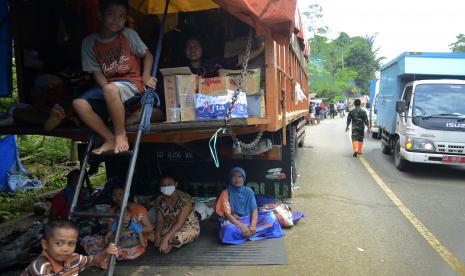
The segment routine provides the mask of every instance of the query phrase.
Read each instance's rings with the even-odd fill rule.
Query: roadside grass
[[[8,97],[2,98],[0,96],[0,112],[4,112],[12,105],[10,104],[17,103],[18,101],[18,94],[16,76],[16,67],[13,63],[12,74],[13,81],[12,85],[13,85],[12,97]]]
[[[33,211],[34,204],[46,200],[42,194],[63,188],[66,184],[66,176],[68,172],[78,167],[78,163],[69,161],[71,144],[71,140],[62,138],[50,137],[35,135],[19,136],[17,140],[20,154],[20,160],[28,172],[31,179],[38,178],[44,183],[41,186],[30,191],[22,190],[14,194],[0,193],[0,223],[13,219],[25,213]],[[101,166],[98,173],[90,178],[93,186],[102,185],[105,183],[106,179],[104,166]]]

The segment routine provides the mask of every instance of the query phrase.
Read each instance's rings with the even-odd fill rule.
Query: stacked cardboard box
[[[240,75],[240,70],[219,70],[223,76],[214,78],[199,78],[191,72],[188,67],[180,67],[178,68],[171,68],[159,69],[163,75],[165,95],[166,115],[168,122],[223,119],[225,117],[233,95],[236,88],[236,83],[237,79]],[[247,92],[239,92],[235,105],[232,110],[231,118],[264,117],[265,114],[264,96],[260,94],[260,69],[256,70],[250,70],[244,81],[244,87],[248,87]]]
[[[248,69],[246,74],[243,80],[241,91],[244,91],[248,95],[256,95],[260,93],[261,69]],[[231,86],[235,88],[238,83],[239,77],[240,79],[241,70],[231,70],[219,69],[219,77],[229,77],[230,82]]]
[[[242,87],[241,91],[245,91],[247,96],[248,114],[249,117],[258,117],[262,118],[265,117],[265,99],[263,91],[262,92],[260,88],[261,76],[261,69],[248,69],[243,81]],[[228,77],[232,86],[235,87],[240,77],[240,70],[227,70],[221,69],[218,74],[223,77]]]
[[[195,104],[196,118],[199,120],[206,120],[223,119],[226,115],[233,95],[236,88],[234,82],[228,77],[216,77],[214,78],[207,78],[199,79],[199,92],[196,96]],[[236,102],[232,110],[231,117],[234,118],[248,118],[247,107],[247,101],[245,92],[239,92]]]
[[[195,100],[195,94],[197,90],[198,81],[198,77],[192,73],[188,67],[181,67],[177,68],[170,68],[160,69],[161,73],[163,74],[166,111],[167,122],[190,121],[196,121],[194,104]]]

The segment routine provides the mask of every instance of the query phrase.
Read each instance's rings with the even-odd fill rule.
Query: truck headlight
[[[408,138],[407,141],[410,139],[412,143],[412,148],[410,149],[421,151],[429,151],[434,152],[435,150],[434,144],[432,141],[425,139],[417,138],[413,138],[415,139]],[[406,147],[407,149],[407,146]]]
[[[412,150],[413,146],[413,139],[411,138],[407,138],[405,144],[405,149],[408,150]]]

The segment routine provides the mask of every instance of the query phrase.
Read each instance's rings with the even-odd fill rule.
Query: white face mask
[[[169,196],[175,191],[175,186],[163,186],[165,187],[160,187],[161,194],[162,193],[166,195]]]

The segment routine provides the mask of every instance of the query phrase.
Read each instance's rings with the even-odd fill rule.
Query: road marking
[[[400,210],[407,219],[425,239],[438,253],[449,265],[453,269],[460,275],[465,275],[465,265],[448,250],[425,226],[402,202],[396,195],[384,182],[374,170],[371,166],[366,160],[363,156],[359,156],[360,161],[369,173],[389,198]]]

